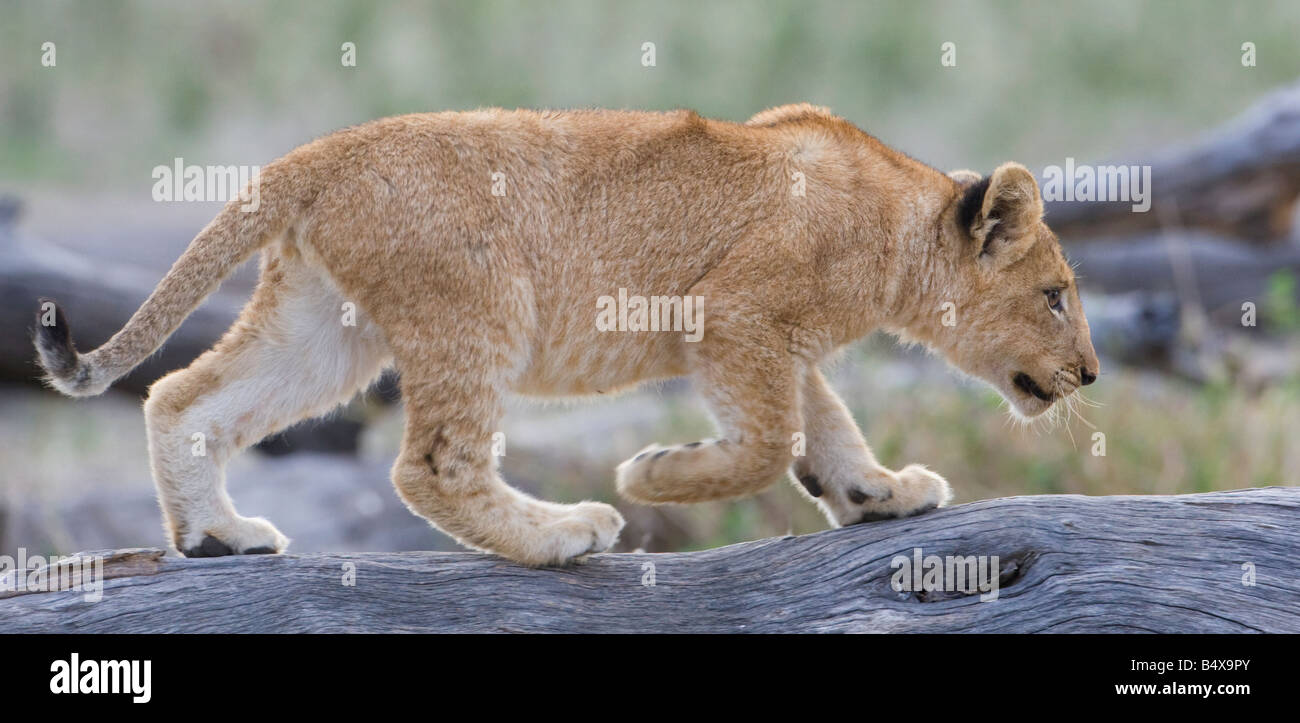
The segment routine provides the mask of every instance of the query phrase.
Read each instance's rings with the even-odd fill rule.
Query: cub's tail
[[[320,176],[287,157],[268,165],[244,196],[232,198],[214,220],[200,232],[125,326],[99,348],[83,354],[77,351],[63,310],[50,300],[42,299],[35,326],[34,343],[48,383],[60,392],[73,397],[96,396],[151,355],[238,265],[285,230],[314,199],[318,190],[311,181]]]

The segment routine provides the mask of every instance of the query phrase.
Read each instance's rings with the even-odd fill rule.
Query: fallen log
[[[1134,212],[1132,201],[1046,201],[1047,221],[1062,238],[1074,241],[1172,227],[1195,227],[1255,242],[1277,241],[1291,236],[1300,192],[1300,83],[1270,93],[1231,122],[1198,142],[1137,158],[1120,157],[1105,165],[1151,165],[1151,208],[1143,213]]]
[[[163,556],[161,549],[105,551],[102,600],[89,603],[82,591],[0,592],[0,618],[5,632],[239,632],[604,632],[608,633],[825,632],[1300,632],[1300,532],[1294,522],[1300,509],[1300,487],[1277,487],[1179,496],[1033,496],[985,500],[898,520],[678,554],[603,554],[566,569],[528,569],[486,554],[424,552],[250,556],[190,560]],[[998,556],[996,600],[952,590],[895,590],[896,558],[913,559],[918,548],[927,556]]]

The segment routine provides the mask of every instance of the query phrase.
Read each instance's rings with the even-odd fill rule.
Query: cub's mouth
[[[1053,400],[1053,395],[1047,392],[1040,386],[1027,374],[1023,372],[1019,372],[1014,375],[1012,382],[1019,389],[1025,393],[1041,400],[1049,402]]]

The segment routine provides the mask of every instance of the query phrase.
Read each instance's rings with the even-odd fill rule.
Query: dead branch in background
[[[1152,208],[1143,213],[1134,213],[1131,202],[1048,201],[1046,205],[1048,222],[1061,237],[1072,242],[1085,242],[1091,239],[1156,230],[1171,216],[1178,218],[1181,227],[1201,229],[1254,243],[1276,242],[1292,237],[1300,186],[1300,82],[1264,97],[1233,121],[1195,144],[1171,148],[1151,156],[1113,161],[1113,165],[1151,165]]]

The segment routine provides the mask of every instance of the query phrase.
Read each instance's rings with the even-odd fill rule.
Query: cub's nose
[[[1080,367],[1079,372],[1082,385],[1089,385],[1096,381],[1098,375],[1084,367]]]

